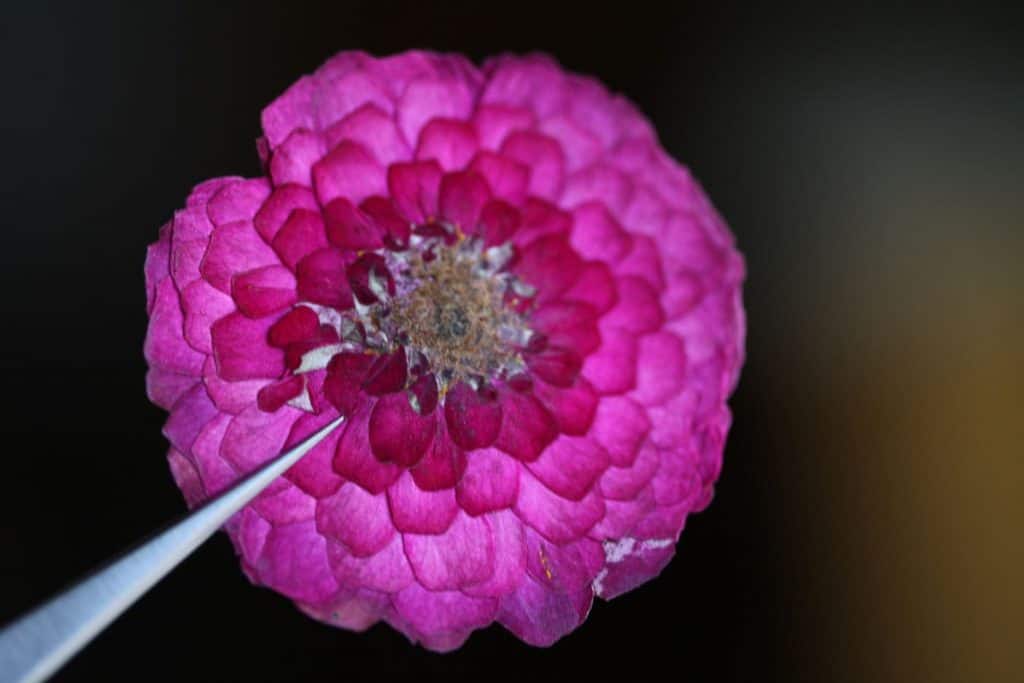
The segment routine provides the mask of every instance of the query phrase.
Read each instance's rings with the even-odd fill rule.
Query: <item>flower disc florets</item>
[[[590,79],[566,73],[545,56],[501,57],[477,68],[460,57],[413,52],[384,59],[344,52],[290,89],[263,112],[265,177],[213,179],[197,187],[147,257],[149,395],[172,413],[165,428],[172,472],[191,506],[199,503],[341,414],[346,423],[232,519],[227,528],[250,578],[290,597],[312,617],[356,630],[382,620],[433,650],[452,650],[475,629],[497,621],[531,644],[550,644],[583,622],[595,595],[609,600],[658,574],[669,561],[687,516],[710,502],[730,421],[726,400],[736,383],[743,354],[742,263],[728,230],[691,176],[663,152],[648,122],[630,104]]]

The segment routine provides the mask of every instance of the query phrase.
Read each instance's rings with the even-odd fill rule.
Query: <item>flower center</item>
[[[393,304],[391,318],[399,333],[399,340],[409,348],[423,355],[437,376],[443,390],[448,383],[461,380],[477,382],[522,369],[523,363],[518,348],[529,339],[529,330],[521,316],[503,303],[511,274],[495,272],[509,258],[501,248],[483,250],[477,240],[461,238],[455,245],[437,245],[431,250],[412,253],[400,278],[407,283],[407,292],[397,297]]]

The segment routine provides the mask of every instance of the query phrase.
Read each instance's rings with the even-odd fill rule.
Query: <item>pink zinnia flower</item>
[[[740,291],[744,268],[729,232],[693,178],[663,152],[650,125],[633,106],[592,79],[566,73],[546,56],[500,57],[478,69],[462,57],[413,52],[383,59],[352,52],[339,54],[264,109],[259,146],[265,177],[213,179],[196,187],[147,257],[149,396],[169,412],[170,467],[189,504],[194,506],[340,414],[348,417],[340,429],[230,521],[227,529],[250,579],[285,594],[316,619],[359,631],[382,619],[432,650],[456,649],[472,631],[497,621],[530,644],[549,645],[584,621],[595,595],[610,599],[656,576],[669,561],[687,515],[709,504],[731,418],[726,404],[743,360],[744,321]]]

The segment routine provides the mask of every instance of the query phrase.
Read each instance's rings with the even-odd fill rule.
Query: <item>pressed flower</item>
[[[199,184],[150,248],[147,259],[149,396],[171,413],[165,428],[172,474],[193,506],[341,414],[347,422],[231,520],[227,527],[248,577],[291,598],[310,616],[356,631],[382,620],[433,650],[456,649],[473,630],[497,621],[530,644],[550,645],[584,621],[595,595],[609,600],[657,575],[671,559],[686,517],[710,502],[730,421],[726,400],[736,383],[743,355],[742,262],[727,228],[692,177],[663,152],[651,127],[630,103],[588,78],[566,73],[547,56],[497,57],[478,69],[461,57],[414,52],[382,59],[348,51],[296,83],[263,111],[262,178],[220,178]]]

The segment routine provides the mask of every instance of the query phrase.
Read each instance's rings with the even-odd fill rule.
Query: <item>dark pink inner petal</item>
[[[346,413],[348,418],[332,464],[334,471],[342,477],[356,483],[365,490],[375,494],[383,492],[401,475],[403,468],[391,462],[383,462],[374,456],[371,447],[369,421],[374,406],[370,403],[364,403],[352,413]],[[392,527],[385,508],[381,511],[382,519],[378,521]],[[347,519],[344,524],[356,524],[357,520]],[[341,487],[343,491],[348,487]]]
[[[467,457],[464,451],[456,445],[448,435],[445,421],[437,415],[437,429],[434,438],[421,461],[409,470],[417,486],[425,491],[431,491],[454,487],[460,481],[467,466]]]
[[[474,389],[464,382],[458,382],[451,388],[446,397],[445,408],[445,415],[449,432],[456,444],[467,450],[490,446],[498,436],[502,420],[501,404],[494,398]]]
[[[434,118],[421,130],[415,157],[420,160],[436,160],[442,168],[449,171],[463,168],[472,158],[478,147],[476,132],[472,125],[463,121],[441,118]]]
[[[494,446],[522,461],[535,460],[540,454],[558,435],[558,425],[554,418],[533,394],[503,388],[500,392],[503,414],[502,426]]]
[[[323,392],[329,402],[336,407],[341,414],[350,415],[363,403],[362,390],[362,385],[366,375],[373,361],[373,357],[363,353],[343,352],[332,357],[327,367],[326,377],[324,381]]]
[[[407,375],[407,367],[406,356],[404,348],[400,347],[392,353],[380,355],[373,359],[363,384],[363,388],[369,395],[381,395],[396,392],[404,388]]]
[[[388,198],[377,196],[366,198],[360,205],[360,209],[374,221],[383,235],[384,242],[388,249],[395,250],[403,250],[408,246],[411,230],[409,222],[400,215],[393,202]]]
[[[539,302],[555,300],[577,280],[581,273],[582,262],[565,237],[558,235],[549,235],[533,241],[521,251],[521,257],[514,267],[516,274],[526,282],[536,287],[538,291],[537,298]]]
[[[496,197],[503,199],[514,205],[520,205],[525,200],[528,186],[530,172],[528,167],[510,158],[494,152],[482,150],[476,156],[470,165],[470,169],[482,175],[488,182],[490,189]]]
[[[317,314],[310,308],[306,306],[297,306],[279,319],[270,328],[268,334],[268,340],[270,344],[279,348],[285,348],[290,344],[312,338],[317,334],[320,324]]]
[[[421,458],[433,439],[436,428],[436,419],[432,416],[421,416],[412,409],[405,394],[400,392],[386,395],[379,399],[374,407],[369,423],[369,439],[373,454],[379,461],[392,462],[404,467],[409,467],[417,463]]]
[[[380,248],[383,244],[381,232],[375,221],[344,197],[338,197],[330,202],[324,209],[324,218],[326,226],[326,234],[331,243],[342,249],[354,251],[361,250],[372,250]]]
[[[555,418],[562,433],[573,435],[585,434],[592,424],[599,397],[592,385],[580,375],[572,386],[564,388],[555,387],[538,380],[534,386],[534,393]]]
[[[518,209],[503,200],[495,199],[486,203],[482,209],[480,220],[483,228],[482,235],[486,246],[500,245],[509,240],[519,227],[521,223],[521,215]]]
[[[439,207],[440,217],[448,221],[468,234],[475,233],[483,207],[491,197],[490,191],[483,177],[471,171],[444,174],[441,183],[439,193]]]
[[[290,400],[300,395],[305,387],[303,377],[294,375],[287,378],[261,388],[257,396],[257,404],[262,411],[273,412]]]
[[[363,254],[348,267],[347,274],[348,283],[352,292],[361,304],[368,305],[376,303],[380,300],[374,287],[385,288],[389,295],[395,295],[395,283],[385,260],[380,254],[369,252]]]
[[[255,215],[253,219],[254,228],[269,245],[294,210],[299,209],[318,210],[319,206],[312,191],[305,187],[293,184],[288,184],[277,187]]]
[[[571,349],[550,346],[537,353],[527,353],[525,358],[530,371],[548,383],[560,387],[567,387],[571,385],[579,373],[582,366],[582,360],[579,354]]]
[[[240,311],[249,317],[255,318],[264,317],[282,310],[296,302],[296,279],[288,269],[278,265],[273,265],[248,271],[235,275],[231,281],[231,295]]]
[[[436,161],[429,161],[392,164],[388,169],[387,176],[390,194],[401,214],[409,221],[415,224],[422,224],[436,218],[438,213],[438,195],[442,172],[441,168]]]
[[[211,337],[218,374],[226,380],[232,381],[261,378],[278,378],[284,370],[284,355],[281,350],[270,346],[267,341],[268,332],[273,320],[269,318],[254,320],[237,313],[233,313],[217,321],[211,329]]]
[[[325,248],[311,254],[300,261],[297,267],[297,291],[301,299],[342,310],[352,308],[353,304],[352,295],[345,273],[347,262],[341,251],[333,248]]]

